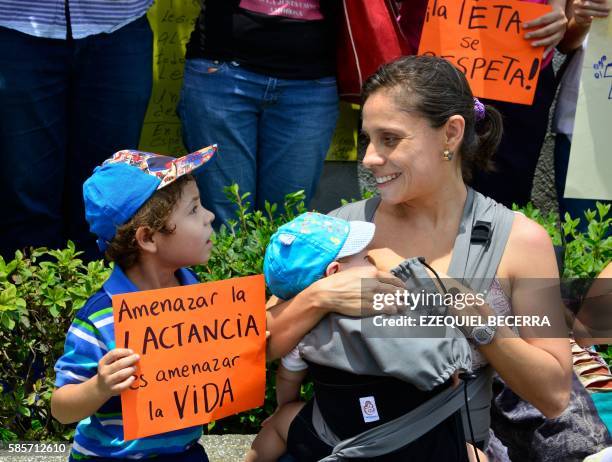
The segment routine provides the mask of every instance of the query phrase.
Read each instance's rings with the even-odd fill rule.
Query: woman
[[[384,66],[364,84],[363,127],[368,143],[363,163],[375,176],[381,198],[371,217],[377,226],[371,248],[388,248],[403,258],[422,256],[437,272],[448,273],[456,237],[461,232],[460,225],[466,200],[475,197],[465,184],[475,169],[486,169],[501,136],[501,118],[493,108],[476,103],[464,75],[440,58],[409,56]],[[557,416],[564,410],[569,398],[571,367],[569,344],[566,338],[519,338],[508,328],[498,326],[492,337],[473,351],[476,367],[490,364],[517,394],[533,404],[547,417]],[[382,282],[385,273],[372,269],[354,269],[318,281],[291,300],[274,305],[269,309],[270,355],[275,358],[287,352],[327,313],[334,312],[356,316],[360,315],[362,300],[371,299],[373,292],[392,291],[396,288]],[[557,279],[557,267],[551,242],[545,229],[518,213],[514,218],[491,292],[497,294],[492,307],[486,304],[478,309],[481,315],[498,314],[501,305],[518,315],[529,315],[533,300],[529,279],[540,278]],[[444,435],[435,428],[411,444],[422,460],[434,460]],[[294,422],[289,433],[289,452],[293,454],[297,447],[314,444],[308,415],[302,415],[301,428]],[[360,278],[378,278],[378,285],[362,291]],[[488,427],[475,429],[478,444],[484,447]],[[452,422],[446,422],[447,431],[455,431]],[[363,207],[363,202],[348,207]],[[334,397],[341,403],[342,394]],[[359,381],[359,376],[353,376],[352,381]]]
[[[235,217],[235,205],[225,195],[223,188],[236,182],[242,192],[251,192],[249,200],[255,209],[264,210],[266,202],[282,204],[288,193],[304,190],[307,204],[316,190],[325,157],[332,139],[338,113],[338,99],[335,74],[334,24],[340,1],[303,0],[287,2],[271,2],[267,0],[200,0],[202,10],[187,47],[184,80],[178,111],[182,122],[183,139],[186,146],[208,146],[214,142],[219,144],[219,155],[210,171],[196,175],[204,206],[216,214],[215,228]]]
[[[566,0],[524,0],[532,3],[547,4],[552,7],[552,11],[532,20],[523,23],[522,27],[526,29],[524,37],[532,46],[545,47],[543,63],[532,105],[526,105],[499,101],[494,103],[504,118],[504,135],[498,147],[494,158],[496,169],[488,172],[482,171],[476,172],[470,184],[478,191],[509,207],[514,203],[523,206],[530,200],[535,171],[548,127],[548,115],[555,96],[556,87],[552,61],[554,48],[563,37],[568,22],[564,13]],[[417,54],[427,7],[427,0],[414,0],[409,2],[403,0],[400,11],[400,25],[413,52]]]

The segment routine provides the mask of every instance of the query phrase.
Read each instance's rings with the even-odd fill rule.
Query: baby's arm
[[[290,402],[299,401],[300,387],[307,373],[307,364],[301,358],[297,347],[296,347],[286,355],[282,359],[277,372],[276,381],[276,394],[278,407]]]
[[[119,394],[130,386],[135,379],[134,373],[136,369],[134,365],[140,357],[127,349],[113,349],[103,356],[98,364],[98,372],[92,377],[78,384],[74,383],[64,385],[58,388],[53,392],[51,400],[51,413],[59,421],[64,424],[76,422],[94,414],[111,397]]]

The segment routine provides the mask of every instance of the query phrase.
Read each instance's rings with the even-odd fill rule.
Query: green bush
[[[74,314],[108,277],[111,268],[100,261],[83,264],[73,244],[69,243],[67,248],[62,250],[35,249],[28,255],[17,252],[13,260],[6,262],[0,257],[0,345],[2,357],[0,364],[0,436],[2,441],[19,440],[69,440],[73,434],[72,426],[63,426],[52,418],[49,411],[49,404],[54,378],[53,366],[63,351],[65,335]],[[282,213],[277,213],[276,206],[266,206],[265,211],[248,211],[248,194],[241,194],[236,186],[229,188],[228,193],[237,205],[237,219],[214,235],[214,246],[208,264],[194,268],[204,282],[261,273],[265,246],[277,227],[305,210],[302,193],[288,194]],[[567,216],[561,224],[555,214],[543,215],[530,205],[522,212],[541,223],[547,229],[556,245],[566,244],[564,275],[568,277],[594,277],[612,257],[612,238],[608,237],[612,220],[609,213],[610,207],[599,204],[597,211],[587,212],[588,232],[580,233],[576,228],[578,221]],[[275,408],[274,391],[274,364],[268,369],[268,383],[264,406],[208,425],[208,431],[214,433],[256,433],[261,423]],[[306,396],[312,393],[311,385],[305,385],[302,391]]]
[[[587,210],[584,217],[577,217],[573,219],[566,213],[563,222],[559,223],[558,215],[554,213],[544,215],[530,204],[521,210],[525,215],[541,224],[550,235],[554,245],[564,247],[564,262],[562,276],[566,278],[595,278],[612,258],[612,216],[610,212],[610,204],[595,203],[597,210]],[[581,233],[577,228],[583,219],[587,225],[587,232]],[[519,210],[515,205],[514,209]]]
[[[3,441],[20,440],[62,440],[71,438],[73,430],[58,423],[50,414],[49,405],[55,375],[52,367],[63,351],[65,334],[74,314],[101,285],[109,274],[109,268],[99,261],[83,265],[74,246],[70,241],[67,248],[62,250],[35,249],[28,257],[18,251],[13,260],[7,263],[0,256],[0,349],[2,356],[0,363],[0,437]]]

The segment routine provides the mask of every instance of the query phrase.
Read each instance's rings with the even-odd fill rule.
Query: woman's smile
[[[381,176],[375,176],[375,180],[377,185],[377,187],[383,187],[387,185],[397,178],[402,174],[400,173],[394,173],[389,175]]]

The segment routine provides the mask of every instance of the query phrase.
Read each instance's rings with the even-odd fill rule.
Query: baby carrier
[[[362,320],[333,314],[323,319],[300,343],[300,352],[307,361],[361,375],[394,376],[412,384],[423,390],[430,390],[446,380],[458,369],[471,370],[470,350],[466,340],[457,329],[445,328],[438,338],[433,338],[428,334],[419,336],[415,331],[410,337],[377,338],[361,334]],[[347,458],[371,458],[396,451],[428,432],[461,408],[466,429],[474,423],[474,440],[487,441],[493,372],[489,366],[478,371],[474,379],[467,382],[465,387],[447,388],[414,409],[394,419],[344,440],[338,437],[327,425],[315,400],[313,407],[312,422],[320,440],[333,447],[332,453],[322,461],[338,461]],[[494,278],[510,232],[514,216],[512,211],[469,188],[453,252],[448,275],[479,293],[486,293]],[[394,269],[394,274],[403,281],[409,289],[428,290],[434,287],[424,268],[422,259],[410,258]],[[347,205],[329,214],[347,220],[373,221],[374,213],[380,202],[379,197]],[[465,420],[465,401],[469,402],[470,421]]]

